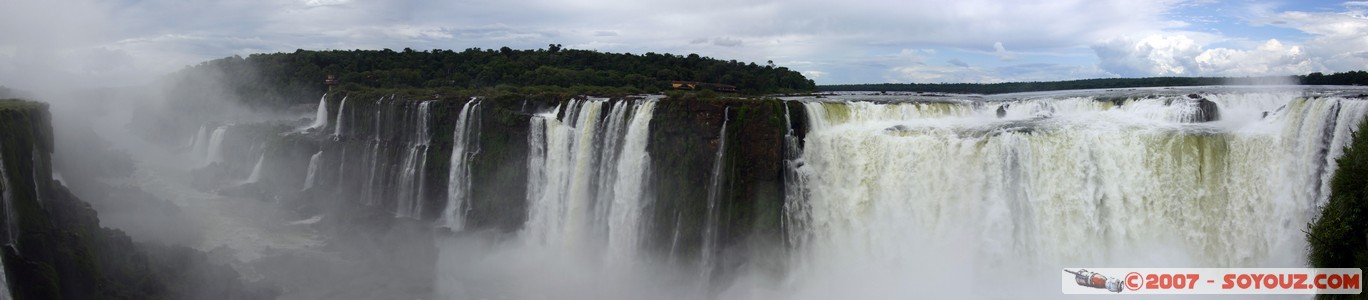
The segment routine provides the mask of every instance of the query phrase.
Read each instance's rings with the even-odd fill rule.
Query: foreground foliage
[[[1309,259],[1312,266],[1320,268],[1359,268],[1368,269],[1368,214],[1368,173],[1368,137],[1364,137],[1368,132],[1368,122],[1364,122],[1359,127],[1345,153],[1338,160],[1338,168],[1331,180],[1331,193],[1329,201],[1323,208],[1320,216],[1310,226],[1308,237],[1310,248]],[[1363,295],[1344,295],[1363,299]]]

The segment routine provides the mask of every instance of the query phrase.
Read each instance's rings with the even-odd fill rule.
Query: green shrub
[[[1363,122],[1359,127],[1342,157],[1337,160],[1338,170],[1333,176],[1331,182],[1331,194],[1328,203],[1322,208],[1321,215],[1309,225],[1307,236],[1309,244],[1309,261],[1313,267],[1324,268],[1361,268],[1368,269],[1368,219],[1364,215],[1368,202],[1368,136],[1368,122]],[[1333,298],[1347,296],[1363,300],[1366,296],[1362,295],[1320,295],[1324,298]]]

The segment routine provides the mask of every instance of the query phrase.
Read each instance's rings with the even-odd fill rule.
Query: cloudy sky
[[[758,0],[632,1],[588,0],[100,0],[6,0],[0,12],[0,85],[17,86],[53,77],[117,84],[132,83],[202,61],[233,55],[306,49],[390,49],[541,48],[553,43],[573,48],[614,52],[696,54],[761,63],[768,61],[803,72],[821,84],[885,82],[990,82],[1074,79],[1104,77],[1281,75],[1368,69],[1368,1],[1188,1],[1166,0],[935,1],[929,0],[878,1]]]

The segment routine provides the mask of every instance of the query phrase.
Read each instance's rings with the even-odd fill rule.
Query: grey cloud
[[[970,65],[963,61],[957,58],[953,58],[955,59],[951,59],[947,62],[952,65],[964,68],[966,68],[970,67]]]
[[[722,37],[716,38],[711,42],[715,45],[726,47],[737,47],[741,45],[742,41],[738,39],[734,39]]]

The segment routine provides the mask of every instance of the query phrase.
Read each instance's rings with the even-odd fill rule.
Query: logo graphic
[[[1081,286],[1107,290],[1116,293],[1122,292],[1122,283],[1120,279],[1116,278],[1109,278],[1103,275],[1083,269],[1079,269],[1078,271],[1071,271],[1067,269],[1063,271],[1074,275],[1076,283]]]
[[[1348,294],[1352,295],[1362,293],[1362,270],[1357,268],[1070,268],[1064,268],[1065,273],[1061,275],[1061,292],[1068,294],[1118,294],[1124,290],[1129,294]],[[1123,275],[1122,277],[1109,277],[1109,275]]]

